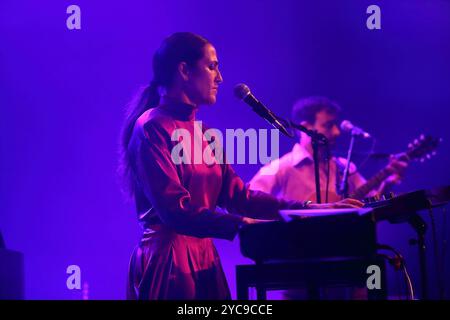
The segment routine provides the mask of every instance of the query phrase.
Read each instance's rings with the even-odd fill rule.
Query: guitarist
[[[289,153],[261,168],[250,182],[250,189],[262,191],[287,200],[293,200],[306,199],[316,202],[314,167],[310,137],[300,131],[299,136],[300,140]],[[333,202],[341,200],[341,196],[337,193],[346,159],[333,157],[332,152],[336,139],[341,134],[338,120],[341,109],[338,104],[324,97],[308,97],[295,103],[292,114],[292,120],[296,123],[324,134],[329,141],[329,151],[325,147],[319,148],[320,170],[320,183],[323,202]],[[356,170],[356,166],[351,162],[348,182],[348,190],[350,195],[361,199],[367,196],[374,196],[386,192],[391,186],[400,182],[407,166],[406,162],[392,158],[383,171],[382,179],[372,179],[368,190],[365,178]],[[367,299],[365,288],[350,288],[344,291],[333,291],[329,288],[322,292],[322,298],[353,299]],[[305,290],[301,289],[283,291],[283,299],[294,300],[308,298]],[[359,192],[355,193],[356,190],[364,190]]]
[[[316,202],[313,156],[312,158],[311,138],[301,131],[299,137],[299,143],[295,144],[291,152],[287,153],[279,159],[273,161],[260,169],[250,182],[250,189],[259,190],[289,200],[307,199]],[[336,139],[341,134],[338,121],[341,109],[337,103],[325,97],[309,97],[297,101],[293,107],[292,118],[294,123],[302,124],[309,129],[316,130],[320,133],[324,134],[329,141],[329,150],[325,147],[319,147],[319,155],[320,163],[319,167],[322,202],[334,202],[342,199],[338,192],[338,188],[346,162],[345,158],[338,158],[331,156]],[[392,158],[385,169],[381,179],[376,179],[366,186],[366,179],[356,170],[356,166],[351,162],[348,181],[350,197],[362,199],[366,196],[380,195],[396,184],[400,183],[408,163]],[[367,191],[367,187],[372,188]]]

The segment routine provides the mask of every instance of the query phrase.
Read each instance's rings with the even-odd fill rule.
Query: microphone
[[[369,138],[372,136],[371,135],[360,128],[356,126],[355,126],[348,120],[343,120],[341,123],[340,127],[342,131],[349,132],[353,135],[356,136],[360,136],[364,138]]]
[[[242,84],[237,84],[234,88],[234,93],[237,98],[244,101],[246,103],[259,115],[272,125],[274,127],[279,130],[284,134],[290,137],[291,136],[286,129],[284,125],[280,122],[275,114],[254,97],[247,85],[240,83]]]

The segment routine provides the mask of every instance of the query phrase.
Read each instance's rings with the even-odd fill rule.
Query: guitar
[[[393,155],[396,159],[407,162],[418,160],[422,162],[429,159],[436,154],[436,149],[442,140],[441,138],[435,138],[431,136],[422,134],[419,138],[408,144],[408,148],[405,152]],[[364,184],[349,194],[349,198],[352,198],[360,200],[364,198],[371,190],[380,186],[383,181],[392,174],[394,173],[394,170],[388,166],[386,166],[371,178]],[[342,200],[343,197],[332,191],[328,193],[328,202],[334,202]],[[314,193],[308,197],[309,200],[314,201],[316,200],[316,194]],[[322,199],[326,199],[326,190],[321,190]]]

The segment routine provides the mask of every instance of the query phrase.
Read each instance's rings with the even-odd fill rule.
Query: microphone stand
[[[317,203],[321,203],[321,192],[320,184],[319,161],[319,145],[328,146],[328,140],[323,134],[319,133],[315,130],[310,130],[303,126],[289,121],[289,127],[299,130],[303,132],[308,135],[311,139],[313,151],[314,169],[315,176],[316,198]]]
[[[343,175],[339,189],[339,193],[344,197],[342,198],[347,198],[348,196],[348,181],[349,171],[351,160],[353,149],[355,139],[355,135],[352,133],[349,147],[347,156],[347,160]]]

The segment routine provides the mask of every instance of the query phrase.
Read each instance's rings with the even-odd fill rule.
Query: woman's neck
[[[160,105],[161,109],[169,113],[173,117],[180,120],[186,121],[190,121],[195,120],[196,114],[198,110],[197,106],[194,105],[188,102],[186,102],[181,99],[165,95],[161,97],[159,105]]]
[[[198,108],[197,104],[192,101],[186,93],[182,90],[178,90],[174,88],[167,91],[163,94],[161,98],[161,102],[172,103],[180,103],[192,105],[194,108]]]

